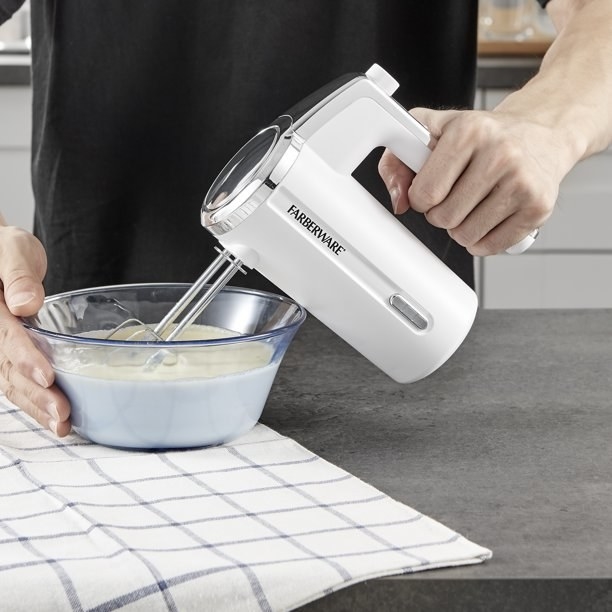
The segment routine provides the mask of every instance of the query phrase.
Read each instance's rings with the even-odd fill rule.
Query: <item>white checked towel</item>
[[[478,563],[490,557],[490,551],[471,542],[450,529],[391,498],[263,425],[229,445],[197,450],[162,452],[121,451],[91,444],[75,435],[59,440],[42,429],[5,399],[0,397],[0,590],[3,610],[21,610],[290,610],[344,587],[369,578],[463,564]]]

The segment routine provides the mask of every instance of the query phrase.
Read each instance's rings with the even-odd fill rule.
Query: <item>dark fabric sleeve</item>
[[[545,8],[548,3],[551,0],[537,0],[537,1],[543,9],[544,8]]]
[[[0,0],[0,24],[1,24],[8,20],[23,4],[25,0]]]

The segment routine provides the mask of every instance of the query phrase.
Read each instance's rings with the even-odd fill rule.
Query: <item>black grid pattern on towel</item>
[[[490,553],[418,512],[396,501],[261,424],[234,443],[207,449],[159,452],[129,452],[92,445],[74,435],[59,441],[5,401],[0,401],[0,590],[9,585],[38,584],[50,607],[74,610],[113,610],[140,603],[150,609],[179,610],[206,597],[210,607],[265,610],[288,609],[364,578],[484,560]]]

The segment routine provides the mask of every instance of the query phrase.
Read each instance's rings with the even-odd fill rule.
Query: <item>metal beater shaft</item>
[[[166,342],[176,339],[203,311],[214,298],[226,285],[229,281],[239,270],[245,273],[241,266],[242,262],[231,254],[227,249],[222,252],[217,248],[216,249],[220,254],[193,284],[185,294],[165,316],[153,330],[156,335],[161,336],[166,330],[181,314],[201,290],[204,285],[227,263],[227,267],[165,339]]]

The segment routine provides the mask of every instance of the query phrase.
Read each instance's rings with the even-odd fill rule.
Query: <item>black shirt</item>
[[[45,282],[47,293],[104,284],[152,281],[193,281],[213,258],[215,240],[200,226],[199,211],[206,191],[221,168],[248,138],[313,90],[345,72],[364,71],[377,61],[401,83],[396,97],[404,106],[471,107],[475,86],[477,0],[180,0],[37,0],[31,4],[33,50],[33,184],[36,206],[35,231],[47,250],[49,266]],[[413,212],[401,219],[469,284],[473,282],[472,260],[468,253]],[[360,171],[360,180],[386,202],[389,198],[377,175],[374,160]],[[252,272],[233,282],[266,288],[267,283]],[[0,8],[15,4],[14,0],[0,0]]]

